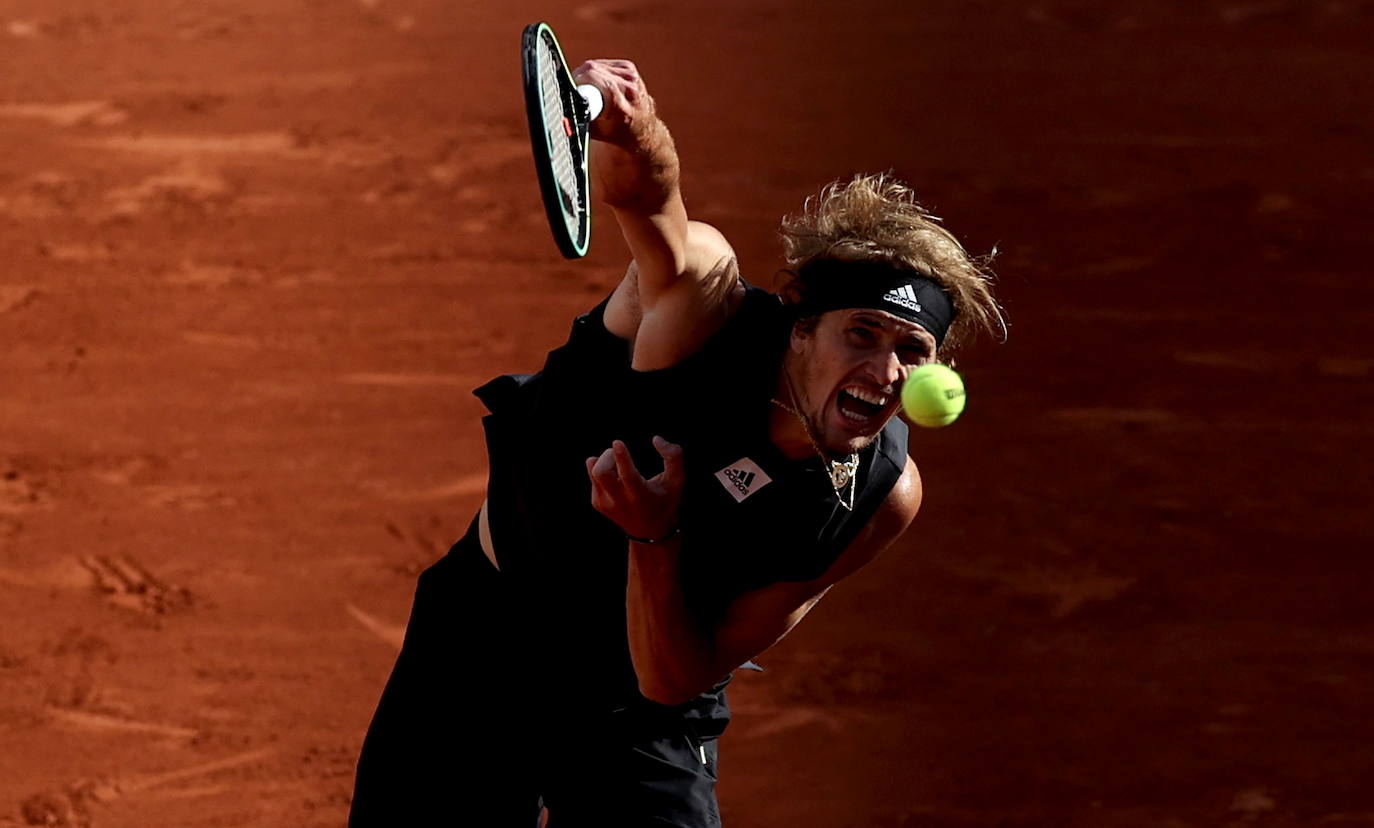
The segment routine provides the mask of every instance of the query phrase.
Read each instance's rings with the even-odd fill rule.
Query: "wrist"
[[[657,545],[664,544],[680,536],[681,528],[679,524],[668,531],[655,536],[638,536],[626,532],[625,535],[628,541],[646,545]]]

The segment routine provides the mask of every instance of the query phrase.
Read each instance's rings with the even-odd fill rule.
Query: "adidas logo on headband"
[[[801,267],[797,274],[804,287],[804,299],[792,307],[797,316],[816,316],[832,310],[855,308],[868,308],[891,313],[923,327],[935,337],[937,345],[941,344],[958,312],[946,289],[933,279],[914,269],[897,267],[883,260],[851,261],[831,259],[813,259]]]
[[[922,313],[922,308],[917,300],[915,292],[910,284],[904,284],[899,287],[889,291],[883,295],[882,299],[890,303],[905,307],[915,313]]]

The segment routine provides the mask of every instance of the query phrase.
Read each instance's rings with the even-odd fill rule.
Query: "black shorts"
[[[648,702],[611,711],[567,710],[557,703],[560,677],[543,674],[537,657],[539,636],[507,581],[487,560],[472,529],[444,558],[421,574],[403,647],[379,703],[360,754],[349,826],[458,826],[535,828],[541,808],[548,807],[550,828],[623,825],[705,827],[720,824],[715,788],[719,733],[728,719],[694,719]]]

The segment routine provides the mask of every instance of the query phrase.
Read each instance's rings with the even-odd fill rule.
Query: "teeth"
[[[849,393],[853,396],[865,402],[879,406],[885,406],[888,402],[888,398],[884,395],[874,393],[858,387],[850,387],[845,389]]]

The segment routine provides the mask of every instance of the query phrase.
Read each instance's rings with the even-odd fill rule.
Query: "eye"
[[[850,328],[848,332],[852,338],[861,343],[866,344],[870,344],[875,341],[876,337],[873,331],[865,327],[856,327]]]
[[[929,358],[929,351],[924,345],[906,345],[898,348],[898,356],[900,361],[904,364],[917,365],[922,363]]]

